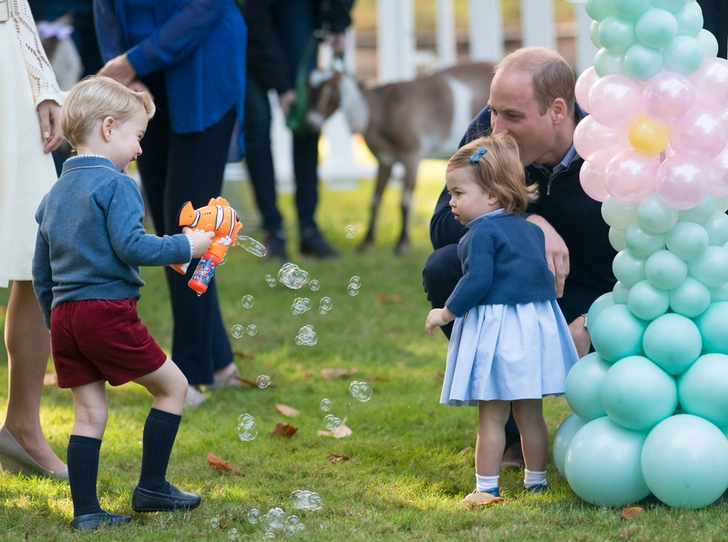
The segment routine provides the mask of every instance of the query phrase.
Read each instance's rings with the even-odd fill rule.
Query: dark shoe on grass
[[[71,523],[72,529],[79,530],[94,531],[103,525],[114,526],[118,526],[126,524],[131,521],[131,516],[127,515],[117,515],[103,511],[99,513],[86,514],[75,517]]]
[[[516,439],[511,442],[507,443],[504,452],[501,464],[501,468],[505,468],[513,470],[518,470],[524,467],[525,465],[520,439]]]
[[[271,260],[276,259],[285,262],[289,261],[285,248],[285,238],[282,232],[277,233],[267,233],[265,244],[267,253],[264,257],[265,260]]]
[[[166,511],[180,509],[185,509],[190,510],[199,506],[201,502],[201,496],[195,493],[182,491],[172,484],[168,482],[167,492],[157,492],[142,488],[138,486],[134,489],[132,497],[132,509],[137,512],[147,512]]]

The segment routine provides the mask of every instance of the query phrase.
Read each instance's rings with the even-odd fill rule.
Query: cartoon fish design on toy
[[[237,213],[223,197],[211,198],[207,205],[195,210],[191,202],[185,203],[180,210],[178,217],[178,226],[187,226],[195,230],[213,231],[215,234],[208,250],[201,258],[188,284],[190,288],[200,295],[206,291],[217,266],[222,260],[227,250],[233,243],[242,226]],[[186,274],[189,263],[171,265],[173,269],[181,274]]]

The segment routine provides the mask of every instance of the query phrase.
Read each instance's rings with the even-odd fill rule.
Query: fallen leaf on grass
[[[331,453],[329,453],[328,456],[329,461],[333,464],[344,461],[349,461],[349,457],[345,455],[339,455]]]
[[[384,377],[377,376],[373,377],[365,378],[364,380],[368,382],[385,382],[393,380],[393,378],[391,377]]]
[[[460,505],[461,504],[467,505],[471,507],[476,507],[494,504],[496,503],[503,502],[504,498],[500,497],[496,497],[486,492],[476,492],[472,493],[460,501]]]
[[[237,475],[245,476],[243,472],[235,468],[223,459],[216,456],[209,452],[206,457],[207,460],[213,469],[218,470],[222,472],[231,472]]]
[[[435,377],[440,379],[443,380],[444,380],[444,374],[442,372],[438,371],[435,372]]]
[[[298,430],[298,428],[290,424],[283,422],[278,422],[274,428],[268,434],[272,436],[279,435],[287,438],[291,438]]]
[[[288,417],[295,417],[300,415],[300,411],[287,405],[278,403],[275,408],[276,412]]]
[[[242,358],[249,359],[255,359],[255,355],[246,353],[247,352],[237,350],[232,352],[234,353],[233,354]]]
[[[644,509],[640,507],[628,507],[623,509],[620,518],[622,520],[628,520],[632,519],[637,515],[644,512]]]
[[[317,436],[323,436],[337,438],[344,438],[352,435],[352,431],[349,427],[345,425],[345,419],[340,426],[335,430],[331,431],[321,430],[317,431]]]
[[[379,293],[379,298],[380,302],[385,303],[402,303],[405,299],[403,295],[390,295],[382,293]]]
[[[346,377],[352,375],[359,373],[357,368],[352,368],[351,370],[339,369],[322,369],[321,374],[324,379],[329,380]]]
[[[46,373],[44,377],[43,384],[44,385],[52,385],[57,384],[57,377],[56,373]]]
[[[314,376],[313,372],[309,371],[305,371],[304,376],[306,378],[310,378]]]

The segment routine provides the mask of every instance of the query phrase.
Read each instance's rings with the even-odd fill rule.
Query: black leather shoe
[[[318,258],[337,258],[340,256],[339,252],[332,248],[318,231],[310,235],[303,235],[300,244],[301,254]]]
[[[195,493],[183,491],[167,481],[170,493],[165,493],[152,491],[136,486],[133,492],[132,499],[132,509],[137,512],[146,512],[165,511],[179,509],[186,509],[190,510],[199,506],[201,502],[201,496]]]
[[[282,232],[277,233],[268,233],[267,235],[265,244],[267,252],[263,259],[268,260],[277,259],[285,262],[289,261],[285,248],[285,239]]]
[[[112,514],[104,511],[99,513],[86,514],[75,517],[71,523],[72,528],[76,530],[81,530],[94,531],[103,525],[114,526],[118,526],[126,524],[131,521],[131,516],[127,515],[120,515]]]

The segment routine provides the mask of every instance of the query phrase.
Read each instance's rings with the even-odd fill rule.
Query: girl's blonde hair
[[[90,76],[75,85],[68,94],[61,111],[61,128],[64,136],[74,149],[85,143],[97,121],[110,117],[122,123],[130,119],[141,108],[145,111],[147,119],[151,119],[154,114],[156,108],[148,92],[136,92],[110,78],[102,76]]]
[[[460,168],[469,169],[475,182],[491,197],[495,197],[506,212],[513,212],[517,214],[524,212],[530,202],[536,201],[538,197],[538,186],[534,184],[526,187],[524,169],[520,160],[518,146],[512,137],[502,134],[496,134],[479,138],[461,147],[451,158],[447,167],[447,172]],[[479,152],[480,147],[485,148],[485,152]]]

